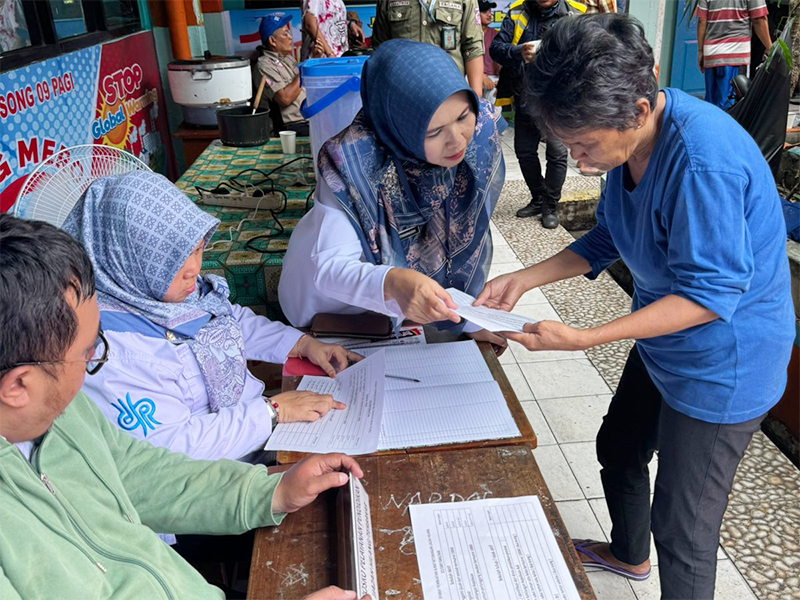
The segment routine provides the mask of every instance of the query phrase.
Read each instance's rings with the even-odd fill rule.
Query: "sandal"
[[[651,568],[646,573],[638,574],[618,566],[612,564],[590,550],[588,548],[602,542],[588,539],[573,539],[572,541],[577,551],[592,560],[581,563],[585,567],[593,567],[602,570],[608,571],[626,578],[637,581],[644,581],[650,576]]]

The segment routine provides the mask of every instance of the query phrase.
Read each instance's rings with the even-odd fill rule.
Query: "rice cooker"
[[[227,107],[246,106],[252,95],[251,69],[249,60],[239,56],[207,56],[202,59],[178,60],[168,63],[168,80],[173,100],[181,106],[185,123],[211,127],[217,127],[216,109],[223,106]]]

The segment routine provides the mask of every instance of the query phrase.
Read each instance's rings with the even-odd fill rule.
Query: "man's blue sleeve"
[[[596,217],[597,223],[593,229],[571,244],[567,248],[586,260],[591,267],[591,271],[585,274],[588,279],[594,279],[605,269],[616,261],[620,256],[607,227],[604,214],[605,192],[601,194],[596,211]]]
[[[515,26],[514,22],[509,15],[506,15],[497,34],[490,45],[489,53],[493,61],[503,66],[514,66],[519,65],[522,61],[522,57],[520,47],[512,44]]]

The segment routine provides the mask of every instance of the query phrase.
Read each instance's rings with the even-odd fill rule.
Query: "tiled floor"
[[[594,449],[594,439],[620,375],[631,343],[621,342],[583,352],[529,352],[516,343],[500,359],[538,437],[538,447],[533,453],[573,538],[609,539],[610,527]],[[800,473],[760,432],[754,439],[739,470],[722,531],[722,546],[719,552],[716,599],[721,600],[755,600],[800,599]],[[513,150],[513,128],[502,136],[507,168],[506,186],[493,217],[494,259],[490,273],[492,277],[522,268],[548,257],[567,245],[573,239],[564,229],[544,230],[536,219],[517,219],[513,213],[527,201],[527,194]],[[628,313],[631,300],[607,274],[593,282],[580,278],[554,284],[525,294],[515,311],[533,318],[555,320],[581,327],[593,326]],[[652,549],[653,574],[647,582],[634,583],[610,574],[599,572],[588,574],[599,600],[647,600],[660,598],[657,557]],[[584,179],[572,165],[568,174],[568,183],[577,188],[583,184],[569,179]],[[651,465],[651,478],[657,473],[657,457]],[[544,165],[544,151],[539,151]]]

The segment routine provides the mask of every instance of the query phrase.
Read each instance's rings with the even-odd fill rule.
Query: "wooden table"
[[[362,480],[369,495],[379,587],[382,593],[380,600],[422,600],[422,593],[408,505],[415,504],[538,495],[553,532],[582,599],[589,600],[595,597],[588,579],[529,447],[523,445],[475,448],[458,452],[437,452],[359,458],[365,474]],[[288,516],[279,527],[261,529],[256,532],[247,597],[253,600],[296,600],[311,592],[337,582],[335,491],[330,489],[305,509]],[[387,589],[400,592],[387,597]]]
[[[434,446],[387,450],[372,454],[367,456],[391,456],[444,451],[457,451],[474,448],[514,445],[520,445],[532,449],[536,447],[537,443],[536,437],[523,409],[512,388],[490,344],[481,341],[478,345],[493,377],[498,384],[508,405],[510,411],[520,432],[519,437]],[[429,342],[435,343],[456,340],[455,336],[437,331],[427,326],[425,332]],[[288,464],[296,462],[308,454],[288,451],[278,451],[276,461],[280,464]],[[297,388],[302,377],[284,377],[281,391],[291,391]]]

